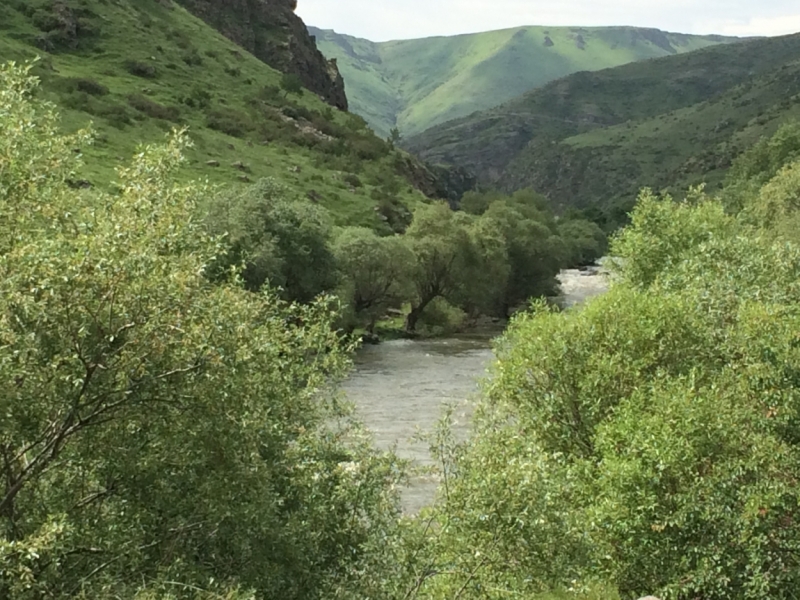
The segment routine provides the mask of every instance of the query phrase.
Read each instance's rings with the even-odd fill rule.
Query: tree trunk
[[[417,306],[412,306],[411,310],[406,317],[405,322],[405,331],[410,334],[415,332],[418,321],[427,306],[436,296],[421,301]]]

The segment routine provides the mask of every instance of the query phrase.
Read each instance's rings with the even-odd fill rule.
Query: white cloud
[[[735,35],[776,35],[800,31],[800,17],[797,13],[797,0],[762,0],[757,4],[749,0],[590,0],[299,0],[298,13],[308,24],[378,41],[466,33],[526,25],[632,25],[691,33],[717,33]]]
[[[738,21],[729,21],[721,22],[716,28],[721,34],[739,36],[774,36],[795,33],[800,31],[800,14],[795,14],[778,17],[758,17],[746,20]]]

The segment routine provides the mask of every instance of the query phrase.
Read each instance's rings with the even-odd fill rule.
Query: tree
[[[403,137],[398,127],[393,127],[390,131],[389,136],[387,141],[393,146],[399,145],[403,138]]]
[[[11,600],[39,598],[331,598],[346,590],[358,598],[364,576],[381,557],[365,550],[385,547],[395,523],[396,499],[390,488],[399,470],[392,457],[376,454],[329,387],[347,368],[347,350],[331,326],[336,313],[327,298],[306,306],[287,305],[266,288],[259,295],[244,289],[234,275],[211,282],[205,273],[225,247],[206,231],[198,214],[198,201],[209,192],[201,186],[174,183],[169,173],[179,164],[186,138],[178,133],[166,146],[143,147],[130,167],[119,170],[120,193],[73,190],[66,182],[80,165],[71,148],[86,142],[86,133],[61,137],[53,108],[34,99],[35,83],[24,68],[0,67],[0,382],[0,578],[0,597]]]
[[[346,291],[345,302],[351,306],[357,318],[365,321],[368,331],[373,332],[376,320],[385,314],[388,308],[401,306],[411,295],[411,274],[414,264],[414,256],[400,236],[380,237],[370,229],[354,227],[347,227],[338,232],[333,247],[337,267],[342,276]]]
[[[556,233],[541,218],[545,217],[534,207],[508,200],[493,202],[482,218],[492,222],[501,232],[506,241],[510,270],[501,303],[501,314],[508,317],[512,309],[535,297],[554,294],[557,286],[556,276],[565,262],[565,246]]]
[[[406,331],[415,332],[418,321],[427,306],[435,299],[455,292],[462,281],[466,271],[464,260],[470,252],[471,239],[467,228],[470,218],[466,215],[452,212],[445,202],[421,206],[414,212],[414,219],[406,234],[409,246],[415,257],[415,267],[413,273],[413,282],[415,294],[411,309],[406,318]]]
[[[289,94],[300,96],[304,93],[302,80],[296,74],[287,72],[282,75],[280,82],[280,86],[284,93],[284,98],[287,98]]]
[[[569,219],[558,222],[558,234],[567,249],[566,266],[573,267],[588,265],[592,264],[605,255],[608,249],[608,245],[606,236],[600,227],[593,222],[585,219]]]
[[[332,226],[326,210],[304,199],[293,199],[289,190],[270,179],[264,179],[247,188],[227,190],[218,195],[212,203],[207,221],[211,231],[219,235],[226,234],[230,252],[218,264],[217,269],[223,272],[229,267],[243,262],[245,266],[242,276],[248,288],[256,292],[266,284],[281,288],[283,297],[290,301],[309,302],[322,293],[333,290],[337,283],[335,260],[331,247]]]
[[[618,277],[610,292],[578,311],[559,313],[541,303],[515,319],[496,349],[498,360],[475,415],[473,435],[467,443],[451,445],[443,459],[448,476],[446,492],[429,529],[430,555],[419,579],[423,597],[485,598],[488,589],[497,597],[530,597],[554,589],[616,588],[622,598],[651,594],[669,598],[743,599],[794,598],[800,579],[795,563],[800,547],[799,492],[800,457],[797,330],[800,325],[800,290],[796,284],[800,247],[775,238],[775,232],[726,215],[722,203],[693,192],[690,202],[678,203],[644,192],[632,217],[632,225],[615,242],[612,254],[619,257]],[[782,196],[768,185],[763,192]]]
[[[489,192],[468,191],[464,195],[459,203],[460,209],[470,214],[479,216],[484,214],[489,207],[493,202],[503,200],[507,197],[498,192]]]
[[[501,228],[491,219],[480,218],[467,221],[466,228],[470,243],[464,247],[461,263],[462,272],[458,279],[455,289],[448,294],[448,300],[474,318],[483,315],[505,316],[503,309],[504,293],[508,285],[510,270],[507,241]]]

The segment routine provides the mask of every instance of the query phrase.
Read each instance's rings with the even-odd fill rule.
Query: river
[[[430,465],[432,461],[426,442],[415,439],[419,433],[430,433],[440,418],[444,405],[451,404],[455,407],[456,434],[464,436],[468,428],[471,403],[478,391],[479,380],[485,376],[492,358],[491,341],[500,331],[441,339],[419,341],[399,340],[362,348],[355,358],[355,370],[344,386],[345,394],[356,404],[361,417],[374,434],[377,446],[384,449],[395,447],[398,455],[422,466]],[[566,308],[575,306],[607,289],[607,278],[602,269],[564,270],[559,277],[562,290],[561,304]],[[410,486],[403,491],[403,507],[406,512],[416,513],[433,499],[437,481],[421,475],[413,479]]]

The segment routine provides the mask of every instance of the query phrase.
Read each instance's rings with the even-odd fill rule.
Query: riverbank
[[[422,439],[434,430],[445,406],[454,406],[454,425],[456,436],[468,435],[473,398],[479,391],[479,384],[494,358],[492,347],[493,340],[504,332],[504,323],[489,323],[481,327],[446,337],[407,339],[403,336],[374,345],[365,344],[355,356],[355,369],[342,388],[348,398],[356,404],[360,416],[373,433],[378,448],[393,449],[402,457],[423,468],[433,465],[428,442]],[[562,271],[560,277],[562,294],[555,300],[566,309],[575,306],[608,290],[608,277],[604,268],[600,266]],[[414,477],[403,493],[403,509],[409,513],[415,513],[433,501],[438,481],[430,476]],[[398,329],[402,335],[402,317],[397,315]]]
[[[492,337],[500,335],[507,325],[507,320],[490,317],[480,317],[475,320],[468,320],[460,327],[450,330],[433,331],[423,328],[413,334],[409,334],[404,327],[404,316],[400,310],[378,321],[373,334],[364,330],[356,330],[354,334],[361,337],[363,344],[373,345],[388,341],[445,339],[451,337],[488,335]],[[604,264],[606,259],[601,259],[597,264],[579,268],[562,270],[558,277],[561,294],[548,299],[563,309],[571,308],[607,291],[609,286],[610,276],[608,269]]]

